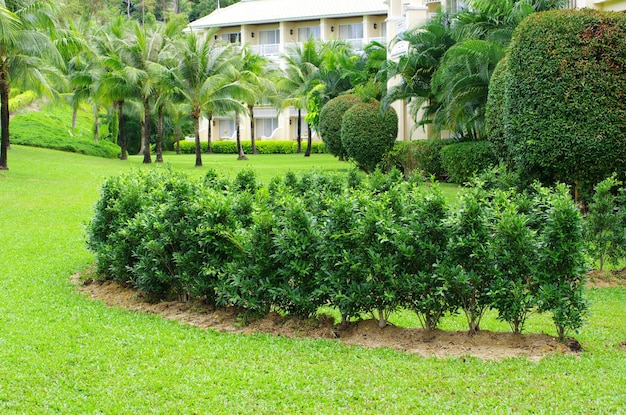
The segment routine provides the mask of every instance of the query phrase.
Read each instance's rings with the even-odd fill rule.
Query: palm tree
[[[396,61],[389,62],[388,72],[389,78],[397,77],[399,83],[389,88],[382,100],[382,105],[386,110],[394,101],[403,100],[407,101],[412,118],[419,121],[417,125],[429,124],[431,119],[427,116],[420,121],[418,119],[418,113],[424,104],[431,108],[437,108],[436,98],[431,86],[432,79],[440,64],[442,58],[448,49],[456,43],[451,32],[451,16],[441,11],[437,16],[425,25],[402,33],[395,38],[393,43],[408,42],[408,53],[402,56]]]
[[[282,56],[286,63],[286,67],[284,70],[284,75],[278,82],[279,91],[283,94],[283,107],[286,108],[292,106],[296,108],[298,112],[297,129],[297,152],[301,153],[301,132],[302,110],[307,108],[307,97],[310,92],[318,83],[317,74],[322,61],[321,52],[321,43],[311,38],[310,38],[300,46],[295,46]]]
[[[39,29],[50,28],[54,26],[54,12],[52,3],[44,0],[36,1],[14,0],[10,2],[0,0],[0,122],[1,128],[0,151],[0,170],[8,170],[7,157],[7,151],[10,144],[9,137],[9,108],[8,104],[11,87],[15,85],[23,85],[41,93],[54,94],[55,90],[51,81],[54,77],[58,82],[61,78],[59,72],[50,62],[59,67],[63,66],[62,60],[47,34]]]
[[[505,50],[496,43],[480,40],[466,40],[456,44],[450,48],[442,58],[440,66],[431,80],[431,87],[437,100],[441,105],[432,113],[437,134],[442,127],[455,132],[457,136],[467,140],[480,140],[485,139],[485,114],[490,78],[497,64],[504,56]]]
[[[137,95],[136,80],[132,79],[137,73],[128,67],[121,56],[121,48],[125,45],[126,31],[126,22],[122,16],[113,20],[106,26],[97,31],[93,39],[95,49],[99,55],[102,72],[99,77],[99,81],[95,89],[96,97],[104,103],[110,103],[116,116],[118,125],[118,142],[121,148],[121,160],[127,160],[127,144],[124,121],[124,106],[126,101],[133,98]]]
[[[251,52],[248,47],[243,47],[241,54],[241,67],[239,71],[239,80],[247,85],[247,87],[256,92],[247,95],[245,103],[250,116],[251,144],[253,154],[259,154],[256,147],[255,132],[254,108],[257,103],[264,103],[268,102],[274,105],[278,106],[279,100],[274,82],[277,77],[277,68],[271,67],[268,59],[260,55]]]
[[[177,45],[179,63],[175,73],[176,78],[171,87],[183,97],[183,101],[189,103],[194,127],[195,140],[196,166],[202,166],[199,127],[200,116],[204,115],[211,121],[213,114],[223,114],[231,112],[239,113],[245,111],[245,107],[237,98],[241,96],[241,91],[246,89],[241,84],[233,81],[236,77],[235,62],[237,55],[230,45],[219,45],[213,41],[212,33],[202,36],[192,32],[188,34]],[[209,149],[210,145],[210,130],[209,132]]]

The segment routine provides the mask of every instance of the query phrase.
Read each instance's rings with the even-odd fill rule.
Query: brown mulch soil
[[[423,356],[432,356],[441,358],[470,356],[486,360],[498,360],[514,357],[526,357],[532,360],[538,360],[545,356],[557,353],[575,353],[581,351],[580,344],[572,338],[568,344],[559,343],[553,336],[538,333],[519,334],[500,332],[480,331],[471,337],[467,332],[457,332],[437,330],[429,331],[418,329],[397,327],[390,325],[381,329],[374,320],[363,320],[350,323],[346,328],[334,323],[332,318],[324,317],[314,320],[302,320],[285,317],[273,312],[261,319],[243,322],[236,308],[214,309],[202,303],[192,302],[164,301],[152,303],[143,298],[137,291],[114,282],[89,279],[82,281],[80,275],[75,275],[72,279],[80,291],[87,294],[93,299],[104,301],[109,306],[157,314],[163,317],[203,329],[211,329],[223,332],[245,334],[264,333],[292,338],[334,339],[346,344],[372,348],[389,348]]]
[[[587,288],[605,288],[622,286],[626,286],[626,268],[618,270],[604,271],[594,270],[590,271],[587,275]]]

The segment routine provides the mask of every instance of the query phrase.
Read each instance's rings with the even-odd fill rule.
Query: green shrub
[[[295,154],[297,151],[297,143],[289,140],[257,140],[256,144],[259,154]],[[218,154],[238,154],[236,141],[216,141],[212,143],[212,152]],[[182,154],[195,154],[195,143],[192,141],[181,141],[180,148]],[[312,142],[312,153],[320,154],[325,152],[324,144],[319,142]],[[242,146],[245,153],[250,153],[252,149],[251,141],[242,141]],[[206,153],[209,144],[205,141],[201,141],[201,152]]]
[[[391,107],[382,117],[379,102],[370,102],[355,105],[345,112],[342,123],[341,132],[342,144],[348,156],[361,168],[368,172],[373,171],[386,153],[390,151],[396,141],[398,125],[398,118],[395,112]]]
[[[26,92],[14,96],[10,98],[9,103],[9,112],[12,113],[26,107],[34,102],[36,98],[36,94],[32,91],[24,91]]]
[[[485,114],[487,138],[491,144],[493,152],[500,162],[511,165],[511,161],[512,155],[506,141],[505,126],[505,104],[506,94],[505,94],[507,67],[507,59],[505,56],[498,64],[493,71],[489,85],[489,91]]]
[[[487,141],[476,141],[474,142],[466,142],[451,144],[446,146],[441,149],[441,157],[442,165],[448,176],[450,182],[457,183],[464,183],[470,180],[472,176],[479,173],[496,164],[495,157],[491,149],[491,144]]]
[[[77,129],[72,137],[70,128],[71,114],[55,107],[48,105],[42,111],[17,114],[12,118],[10,127],[11,143],[15,144],[52,149],[108,158],[114,158],[119,156],[121,152],[119,146],[107,140],[93,141],[93,125],[91,115],[80,111],[77,122]]]
[[[618,186],[622,184],[614,175],[597,184],[594,190],[594,195],[589,206],[589,212],[585,219],[585,234],[589,252],[599,261],[599,270],[602,271],[607,260],[616,263],[622,258],[624,250],[624,237],[625,229],[620,217],[621,211],[618,196],[616,190]]]
[[[362,102],[358,96],[350,94],[346,94],[332,99],[325,104],[320,111],[319,122],[319,133],[327,148],[329,153],[337,156],[340,160],[344,159],[347,155],[342,145],[341,134],[342,119],[344,114],[348,109],[357,104]]]
[[[532,14],[518,26],[508,51],[504,106],[505,134],[510,153],[515,155],[515,167],[521,169],[523,176],[550,184],[558,181],[574,186],[581,192],[590,194],[594,185],[616,171],[618,180],[626,179],[626,122],[626,15],[619,13],[610,13],[586,9],[582,10],[563,10]]]

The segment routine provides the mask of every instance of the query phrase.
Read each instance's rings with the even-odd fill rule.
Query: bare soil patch
[[[101,300],[110,306],[157,314],[165,318],[204,329],[211,329],[223,332],[245,334],[264,333],[292,338],[335,339],[346,344],[372,348],[389,348],[423,356],[432,356],[441,358],[470,356],[486,360],[497,360],[516,357],[526,357],[532,360],[538,360],[545,356],[557,353],[573,353],[581,351],[580,344],[572,338],[568,344],[559,343],[552,335],[532,333],[523,334],[483,331],[471,336],[466,332],[457,332],[437,330],[427,331],[421,329],[403,328],[390,325],[381,329],[374,320],[363,320],[350,323],[346,328],[334,323],[332,318],[323,316],[315,320],[301,320],[282,316],[276,313],[272,313],[260,319],[247,322],[242,320],[237,310],[233,308],[214,309],[202,303],[192,302],[165,301],[151,304],[135,290],[111,281],[102,281],[90,279],[82,281],[78,274],[71,278],[80,291],[89,295],[92,299]]]
[[[587,288],[606,288],[613,287],[626,286],[626,268],[618,270],[605,271],[593,270],[587,273]]]

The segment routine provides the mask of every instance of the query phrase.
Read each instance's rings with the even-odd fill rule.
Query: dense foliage
[[[467,142],[456,143],[445,146],[441,150],[441,159],[443,170],[448,174],[448,178],[450,182],[462,184],[468,181],[475,175],[496,164],[496,160],[488,141],[469,141]]]
[[[390,108],[383,113],[377,101],[356,104],[348,109],[343,116],[341,128],[341,136],[342,144],[349,158],[365,171],[372,172],[383,158],[385,154],[391,150],[396,140],[398,129],[398,117],[394,109]]]
[[[341,128],[343,116],[346,111],[354,105],[362,102],[358,96],[350,94],[346,94],[332,99],[322,107],[320,112],[319,127],[319,133],[329,153],[335,155],[341,160],[347,155],[343,147],[341,137]]]
[[[258,154],[293,154],[297,153],[298,146],[296,142],[287,140],[258,140],[255,142]],[[211,148],[213,153],[222,154],[237,154],[237,143],[234,141],[218,141],[211,143]],[[195,143],[188,141],[180,141],[180,151],[184,154],[193,154],[195,151]],[[311,142],[311,153],[326,153],[326,148],[325,143],[317,142]],[[252,144],[250,140],[241,142],[244,152],[248,153],[252,153]],[[201,150],[206,153],[208,146],[208,142],[201,142]]]
[[[582,295],[583,280],[582,217],[563,185],[555,190],[536,186],[522,194],[475,182],[464,193],[458,209],[449,209],[435,182],[428,187],[405,181],[398,170],[386,175],[378,171],[359,183],[352,174],[310,172],[299,176],[291,172],[273,179],[267,187],[259,185],[252,170],[243,170],[231,181],[211,170],[201,182],[167,170],[146,172],[135,172],[106,180],[88,231],[88,245],[96,254],[98,271],[106,278],[129,283],[155,299],[177,296],[182,299],[196,298],[222,306],[238,306],[244,313],[263,314],[273,310],[309,318],[323,305],[337,307],[345,322],[363,315],[373,315],[384,328],[390,312],[402,307],[415,311],[426,329],[435,329],[443,314],[464,311],[471,332],[479,330],[481,317],[487,309],[492,309],[517,332],[522,331],[529,312],[551,312],[560,338],[581,326],[587,305]]]
[[[504,87],[504,111],[506,146],[504,153],[514,154],[514,166],[521,170],[523,176],[530,179],[536,178],[545,183],[564,182],[587,194],[591,193],[592,187],[615,171],[619,180],[626,178],[626,147],[623,142],[626,135],[626,52],[626,18],[623,14],[599,12],[590,10],[574,11],[563,10],[532,15],[520,25],[508,53],[506,81]]]
[[[76,129],[72,135],[67,121],[61,117],[70,114],[60,110],[56,110],[48,104],[44,111],[19,114],[11,119],[11,143],[52,149],[108,158],[114,158],[120,156],[120,147],[114,143],[105,140],[93,141],[92,123],[90,117],[83,113],[79,115]]]

